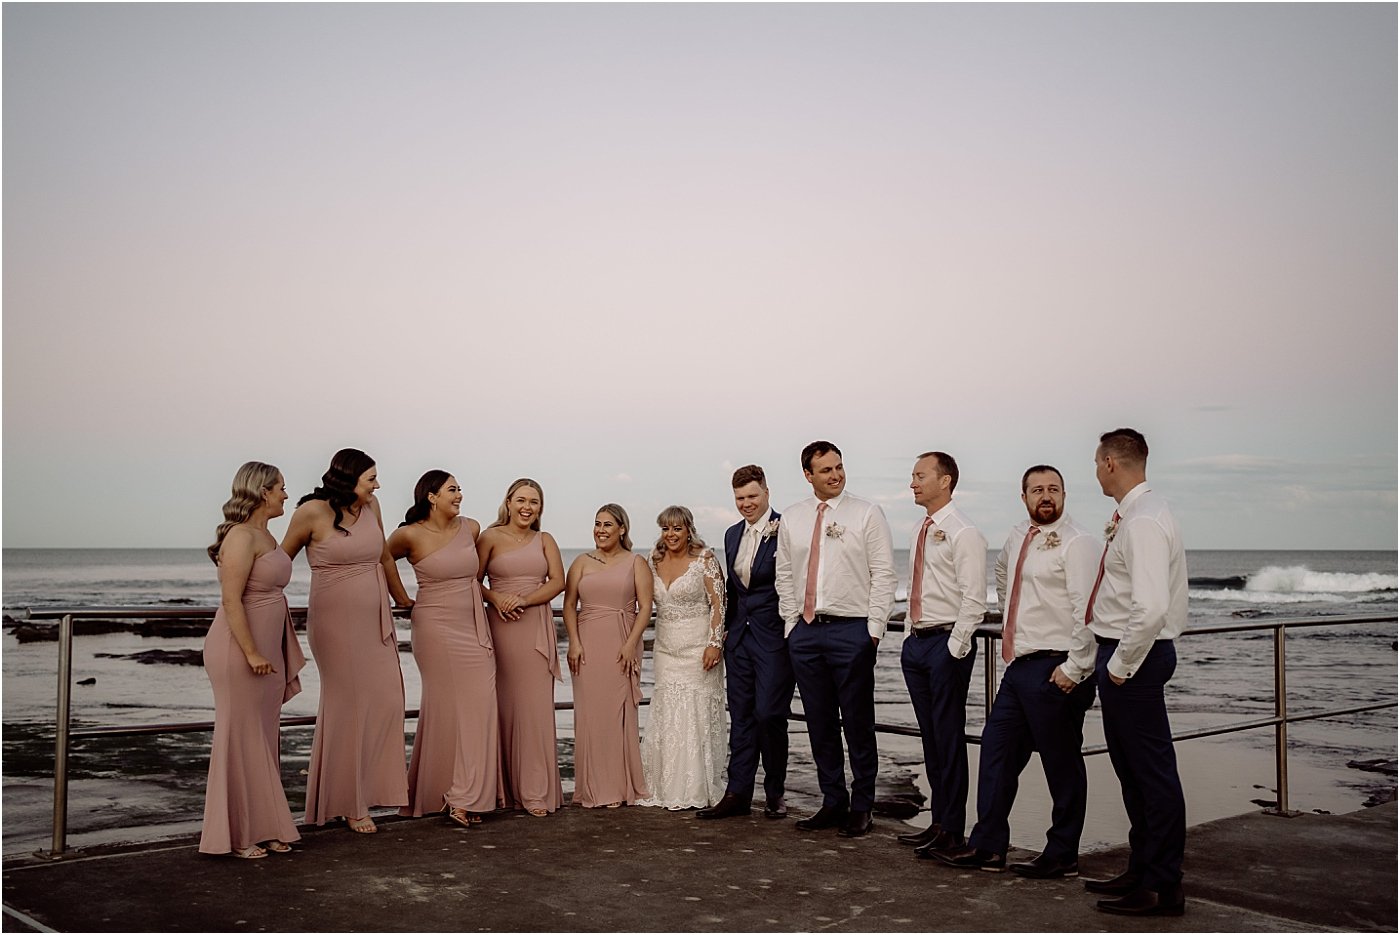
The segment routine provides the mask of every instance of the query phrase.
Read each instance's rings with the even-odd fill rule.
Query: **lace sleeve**
[[[710,627],[707,647],[722,648],[724,637],[725,590],[724,575],[716,558],[712,551],[706,551],[703,560],[703,571],[706,590],[710,605]]]

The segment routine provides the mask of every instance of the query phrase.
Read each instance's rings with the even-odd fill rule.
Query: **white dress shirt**
[[[1143,483],[1134,487],[1118,504],[1119,522],[1104,554],[1104,574],[1093,607],[1092,631],[1098,636],[1121,640],[1107,666],[1109,673],[1122,679],[1132,678],[1156,640],[1176,639],[1187,624],[1188,578],[1181,532],[1165,501]]]
[[[866,617],[871,637],[883,637],[893,605],[896,586],[891,533],[882,509],[873,503],[845,492],[828,501],[820,543],[815,613],[849,617]],[[784,510],[779,527],[776,566],[776,585],[786,636],[799,624],[805,592],[811,539],[819,501],[813,496]]]
[[[751,569],[764,531],[772,520],[773,514],[771,509],[755,522],[747,525],[742,532],[734,564],[735,573],[746,588],[749,586]]]
[[[926,534],[921,591],[921,620],[908,622],[910,626],[931,626],[954,623],[947,650],[956,658],[963,658],[972,648],[976,628],[983,622],[986,611],[986,563],[987,541],[966,515],[950,502],[932,514],[933,522]],[[910,549],[911,562],[916,553],[918,538],[924,522],[922,518],[912,534]]]
[[[1096,577],[1102,542],[1064,513],[1056,522],[1040,525],[1040,533],[1030,541],[1022,571],[1014,643],[1017,658],[1040,650],[1067,651],[1070,657],[1060,666],[1061,672],[1078,684],[1095,669],[1096,648],[1092,633],[1084,623],[1089,595]],[[998,598],[1005,619],[1015,566],[1031,522],[1028,518],[1014,527],[995,562],[994,573]]]

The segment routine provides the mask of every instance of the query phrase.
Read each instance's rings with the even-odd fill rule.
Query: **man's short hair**
[[[1062,473],[1052,465],[1044,464],[1038,464],[1030,467],[1024,472],[1022,480],[1022,491],[1024,495],[1028,488],[1028,479],[1033,474],[1043,472],[1052,472],[1056,474],[1059,479],[1060,485],[1063,491],[1064,483]]]
[[[1145,465],[1149,454],[1148,445],[1144,436],[1139,432],[1131,428],[1118,428],[1102,434],[1099,440],[1106,453],[1117,460],[1130,464]]]
[[[736,490],[749,484],[755,482],[764,488],[767,488],[765,471],[759,466],[751,464],[738,468],[734,473],[732,479],[732,488]]]
[[[818,440],[810,443],[802,449],[801,462],[803,470],[807,473],[811,473],[811,465],[814,458],[834,451],[839,457],[843,455],[840,450],[835,444],[828,441]]]
[[[959,470],[955,459],[947,453],[936,451],[928,451],[919,455],[916,461],[931,458],[935,460],[939,473],[950,477],[949,493],[951,494],[956,488],[959,476]]]

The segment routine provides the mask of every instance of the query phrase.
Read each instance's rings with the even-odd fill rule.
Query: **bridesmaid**
[[[483,571],[491,586],[483,592],[490,603],[487,613],[496,650],[497,684],[501,730],[504,800],[507,808],[524,809],[533,816],[543,817],[564,805],[557,755],[553,682],[562,678],[557,649],[557,638],[550,601],[564,590],[564,572],[559,548],[551,535],[540,530],[544,497],[539,483],[523,477],[510,485],[495,522],[481,535],[478,546]]]
[[[291,843],[300,839],[282,786],[280,764],[280,712],[282,704],[301,691],[298,673],[306,663],[292,627],[283,589],[291,577],[291,562],[268,530],[268,520],[282,515],[287,497],[283,478],[277,467],[254,461],[240,466],[233,480],[231,497],[223,506],[224,520],[207,552],[218,568],[222,601],[204,642],[204,662],[215,696],[215,721],[200,852],[252,859],[289,851]]]
[[[368,813],[372,806],[405,806],[408,800],[404,753],[404,693],[389,595],[401,606],[411,606],[384,538],[380,506],[373,492],[379,488],[374,460],[360,450],[347,448],[336,453],[319,487],[299,501],[281,547],[292,559],[305,547],[312,570],[307,629],[309,644],[320,674],[321,692],[308,773],[305,823],[323,825],[332,818],[344,817],[350,830],[367,835],[378,830]]]
[[[396,559],[408,556],[419,582],[412,613],[412,650],[422,681],[421,705],[408,776],[409,803],[399,814],[417,817],[446,810],[450,820],[464,827],[481,822],[481,814],[497,808],[500,784],[500,758],[496,694],[496,665],[478,578],[479,564],[475,541],[481,529],[476,521],[459,515],[463,493],[456,479],[443,470],[431,470],[422,476],[414,489],[414,503],[388,541],[389,553]]]
[[[576,558],[568,573],[563,614],[569,638],[568,660],[573,679],[575,710],[575,805],[616,808],[647,797],[640,755],[638,717],[642,636],[650,617],[653,585],[651,571],[643,558],[632,553],[627,514],[620,505],[606,504],[596,513],[594,531],[595,549]]]

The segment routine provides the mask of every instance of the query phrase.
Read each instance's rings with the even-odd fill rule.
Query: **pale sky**
[[[546,487],[546,525],[566,548],[588,546],[595,507],[616,500],[631,512],[638,545],[655,540],[654,514],[672,502],[691,506],[713,544],[734,520],[729,472],[750,461],[766,466],[776,507],[807,496],[797,455],[815,437],[843,448],[851,491],[883,503],[902,548],[918,515],[906,485],[915,454],[948,450],[963,468],[956,499],[995,544],[1020,517],[1020,472],[1042,460],[1064,470],[1071,514],[1095,529],[1113,510],[1093,480],[1097,434],[1124,424],[1147,434],[1150,482],[1174,504],[1189,548],[1396,548],[1396,6],[1370,5],[126,5],[4,5],[4,309],[4,546],[202,546],[210,540],[235,467],[252,458],[281,465],[294,498],[312,489],[336,448],[358,446],[378,460],[386,519],[398,522],[420,473],[440,466],[463,481],[466,513],[489,522],[511,479],[529,474]]]

